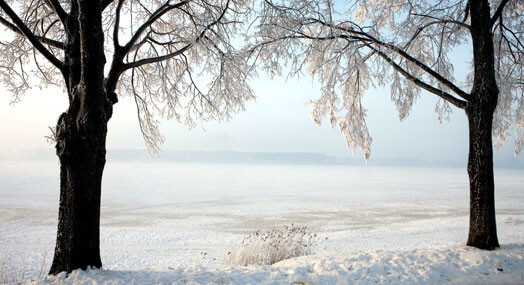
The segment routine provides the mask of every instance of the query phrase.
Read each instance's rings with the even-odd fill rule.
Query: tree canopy
[[[423,90],[440,97],[435,109],[440,121],[448,119],[453,107],[464,109],[468,104],[473,83],[475,69],[471,69],[466,81],[457,81],[454,76],[454,65],[449,56],[458,46],[471,43],[471,17],[468,5],[479,5],[474,1],[449,1],[364,0],[341,1],[319,0],[307,1],[303,0],[281,1],[265,0],[262,6],[262,16],[256,22],[258,29],[251,51],[262,63],[265,69],[274,75],[281,73],[283,66],[290,65],[292,75],[302,72],[308,72],[321,82],[322,90],[320,98],[311,102],[313,107],[312,118],[319,125],[326,116],[333,127],[338,126],[349,147],[362,149],[366,159],[370,156],[372,140],[365,121],[366,110],[361,101],[368,88],[389,86],[392,100],[397,108],[401,120],[408,116],[413,105]],[[519,153],[524,145],[524,73],[523,69],[524,51],[524,1],[491,1],[491,20],[485,24],[492,30],[495,51],[496,73],[500,94],[493,124],[493,132],[496,146],[501,146],[514,129],[515,153]]]
[[[173,118],[192,127],[199,121],[228,119],[232,113],[243,109],[245,101],[253,99],[254,94],[247,84],[248,63],[234,39],[251,9],[245,0],[211,1],[205,0],[181,1],[103,0],[103,34],[98,36],[105,42],[105,52],[110,64],[105,68],[106,88],[116,101],[118,96],[132,96],[136,102],[141,130],[148,148],[155,153],[164,140],[158,129],[157,115]],[[64,67],[72,64],[66,56],[67,40],[72,16],[77,5],[76,1],[54,0],[33,0],[19,2],[1,1],[0,22],[13,33],[0,41],[0,78],[14,96],[14,102],[19,101],[26,90],[31,86],[30,79],[36,75],[43,86],[50,84],[67,87],[67,83],[59,75],[64,72]]]

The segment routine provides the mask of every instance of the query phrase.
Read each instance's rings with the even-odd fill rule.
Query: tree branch
[[[63,50],[65,49],[65,44],[62,42],[40,36],[35,36],[39,41],[50,46]],[[7,20],[0,16],[0,23],[12,31],[23,35],[23,34],[18,27]]]
[[[123,61],[126,55],[135,47],[136,43],[144,31],[163,15],[171,10],[176,8],[189,2],[189,0],[187,0],[171,5],[169,4],[169,0],[150,15],[149,19],[141,25],[129,41],[124,47],[120,46],[118,39],[118,29],[120,17],[120,10],[125,0],[119,0],[113,33],[115,51],[110,70],[106,79],[106,88],[108,92],[113,93],[117,85],[118,79],[123,72],[128,69],[152,62],[157,62],[177,55],[165,55],[169,57],[161,59],[155,58],[138,62],[140,63],[135,62],[126,64]],[[115,0],[107,0],[102,3],[104,9],[105,8]]]
[[[394,45],[389,43],[385,43],[381,41],[367,33],[362,31],[357,31],[353,29],[342,27],[327,23],[317,19],[313,19],[322,25],[340,30],[349,33],[349,36],[345,34],[345,37],[351,38],[359,40],[372,42],[378,45],[389,49],[395,52],[402,57],[407,60],[413,63],[440,82],[452,90],[463,99],[467,100],[470,95],[462,90],[457,86],[432,69],[422,62],[410,55],[402,49]],[[344,37],[344,35],[340,35],[339,37]],[[358,35],[356,37],[352,35]]]
[[[446,86],[452,90],[458,95],[462,98],[466,100],[469,98],[469,94],[468,94],[462,90],[457,86],[450,81],[445,78],[437,72],[436,72],[425,64],[410,55],[403,50],[392,44],[384,43],[379,41],[375,39],[375,43],[379,45],[387,48],[395,52],[401,56],[405,59],[413,63],[433,77]]]
[[[46,4],[53,10],[62,23],[63,24],[65,25],[68,15],[58,1],[59,0],[45,0]]]
[[[505,7],[508,2],[508,0],[503,0],[495,12],[493,16],[490,21],[490,27],[493,27],[494,23],[496,22],[498,18],[502,16],[502,13]]]
[[[185,69],[190,79],[191,83],[195,89],[196,90],[196,94],[198,94],[204,98],[210,105],[211,107],[217,111],[219,111],[218,110],[211,100],[202,92],[194,80],[192,74],[191,70],[189,68],[189,63],[186,55],[181,56],[183,57],[185,64],[186,68]],[[195,97],[195,95],[193,95],[193,99]],[[192,102],[194,100],[192,99],[191,99]]]
[[[136,42],[142,33],[164,14],[189,2],[190,1],[183,1],[170,6],[168,1],[154,12],[150,17],[137,31],[131,40],[123,47],[121,47],[114,53],[113,60],[107,80],[106,87],[109,92],[114,92],[118,78],[123,72],[129,69],[135,70],[135,68],[148,64],[161,62],[175,57],[181,55],[183,56],[185,51],[191,48],[196,43],[205,37],[206,32],[221,21],[229,8],[229,0],[227,3],[223,11],[216,20],[208,24],[192,42],[185,45],[181,48],[173,52],[163,55],[137,60],[127,63],[123,63],[125,55],[147,41],[147,38],[137,44]],[[119,4],[125,0],[120,0]]]
[[[113,40],[115,53],[119,51],[118,50],[122,47],[119,44],[119,34],[121,10],[124,0],[119,0],[116,8],[116,12],[114,25],[113,36]]]
[[[411,15],[428,18],[435,20],[437,21],[432,22],[425,26],[426,27],[433,24],[438,23],[446,24],[447,23],[454,24],[467,29],[470,29],[470,26],[467,24],[466,23],[450,19],[442,19],[428,15],[422,14],[414,13]]]
[[[123,48],[122,53],[127,54],[138,40],[144,31],[153,24],[157,20],[168,12],[183,5],[187,4],[190,0],[185,0],[169,6],[169,0],[163,5],[156,10],[149,18],[149,19],[140,26],[132,37],[129,41]]]
[[[103,11],[115,0],[102,0],[102,11]]]
[[[468,0],[465,7],[465,12],[463,20],[464,24],[466,22],[469,16],[469,11],[471,3],[470,4],[471,0]]]
[[[125,70],[147,64],[152,63],[158,62],[172,58],[181,54],[184,52],[196,43],[197,43],[204,37],[206,32],[212,27],[220,22],[229,8],[229,0],[224,9],[218,18],[214,21],[208,24],[196,38],[195,38],[194,42],[186,45],[180,49],[174,52],[161,56],[150,58],[140,60],[125,64],[123,69]],[[125,51],[125,46],[124,49]]]
[[[260,45],[258,46],[270,44],[285,39],[298,39],[323,40],[333,40],[337,38],[342,38],[348,40],[350,39],[362,42],[372,50],[377,53],[378,49],[371,46],[370,43],[385,47],[395,52],[407,60],[413,63],[433,77],[456,93],[461,97],[466,100],[468,99],[469,95],[463,91],[458,87],[423,63],[414,58],[399,48],[391,44],[384,43],[363,32],[359,32],[352,30],[351,31],[363,35],[363,37],[359,36],[345,35],[331,36],[323,37],[311,36],[297,32],[299,35],[280,37],[280,38],[258,44]],[[402,70],[410,75],[408,78],[413,78],[435,90],[430,92],[434,93],[438,95],[437,93],[442,94],[442,91],[427,84],[414,77],[399,66]],[[444,92],[446,94],[452,97],[454,101],[458,100],[462,102],[465,102],[454,97]],[[255,47],[250,50],[251,53],[257,48]],[[390,59],[392,61],[392,65],[396,63]]]
[[[455,106],[464,110],[467,105],[467,102],[459,99],[444,91],[436,88],[424,82],[410,74],[409,72],[404,69],[393,60],[381,51],[372,46],[368,44],[367,46],[372,50],[383,58],[387,62],[397,71],[409,80],[418,86],[432,93],[449,102]]]
[[[519,52],[524,53],[524,45],[520,40],[517,34],[515,34],[515,32],[504,25],[501,24],[501,27],[505,30],[511,34],[516,42],[517,50],[518,48]],[[509,40],[506,41],[510,42]]]
[[[38,51],[56,67],[62,71],[63,63],[58,59],[45,47],[42,44],[37,38],[23,22],[18,16],[4,0],[0,0],[0,7],[11,19],[20,31],[31,43]]]
[[[180,55],[192,46],[190,43],[182,48],[174,52],[164,55],[156,57],[143,59],[129,63],[124,64],[124,70],[141,66],[147,64],[163,61],[174,57]]]

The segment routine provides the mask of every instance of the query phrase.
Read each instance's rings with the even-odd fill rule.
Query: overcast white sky
[[[245,112],[235,115],[230,122],[218,123],[211,122],[204,125],[205,131],[201,128],[190,130],[174,121],[163,121],[161,129],[166,138],[163,149],[188,150],[221,150],[271,152],[315,152],[341,156],[352,156],[352,150],[346,148],[346,144],[338,130],[332,130],[328,124],[317,127],[310,118],[310,107],[305,104],[309,99],[319,98],[320,92],[318,84],[313,84],[309,77],[285,81],[282,77],[272,80],[262,77],[251,84],[258,97],[257,101],[248,103]],[[440,124],[434,111],[436,97],[426,92],[422,92],[410,115],[404,122],[400,122],[394,106],[391,102],[388,90],[369,90],[365,97],[364,107],[368,109],[368,125],[373,139],[371,161],[375,159],[414,159],[446,161],[466,161],[468,146],[467,120],[462,110],[455,109],[451,121]],[[5,139],[0,140],[0,148],[7,153],[15,154],[34,149],[48,149],[53,152],[53,146],[47,143],[44,137],[50,133],[47,127],[54,126],[58,117],[67,107],[67,96],[58,88],[50,88],[42,90],[35,88],[24,97],[21,103],[10,106],[11,95],[4,88],[0,90],[0,131]],[[109,149],[143,149],[144,145],[137,122],[134,101],[129,98],[123,98],[114,108],[114,115],[110,122],[107,145]],[[456,66],[456,73],[464,75],[469,50],[465,49],[454,56],[457,62],[462,63]],[[497,151],[495,156],[513,159],[513,145],[510,140],[502,151]],[[356,158],[363,159],[361,153],[356,151]]]

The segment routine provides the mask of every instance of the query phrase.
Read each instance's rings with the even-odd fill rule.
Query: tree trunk
[[[473,51],[474,77],[473,86],[466,109],[469,125],[469,144],[468,171],[470,183],[470,225],[467,245],[490,250],[499,246],[496,229],[493,162],[492,129],[493,114],[496,108],[499,93],[495,75],[494,55],[489,4],[487,0],[472,1],[470,6],[471,23],[470,33],[472,37]]]
[[[497,235],[495,215],[494,180],[493,165],[492,126],[493,111],[489,110],[484,111],[476,109],[474,110],[468,109],[467,113],[469,125],[469,144],[468,171],[470,183],[470,219],[468,240],[466,245],[484,249],[491,250],[499,246]]]
[[[105,141],[108,123],[93,117],[87,117],[84,122],[75,120],[76,114],[72,113],[64,113],[61,118],[57,127],[58,131],[57,154],[60,160],[60,198],[58,231],[54,258],[50,274],[56,274],[64,271],[69,272],[77,268],[85,269],[89,266],[98,268],[102,266],[99,250],[99,231],[102,175],[105,163]]]
[[[90,266],[98,268],[102,266],[99,248],[99,233],[102,173],[105,165],[107,124],[112,114],[112,103],[108,98],[104,85],[104,68],[105,62],[101,13],[101,1],[89,0],[72,1],[70,22],[67,26],[69,47],[66,51],[66,58],[70,64],[68,69],[63,72],[66,79],[70,101],[70,105],[67,112],[62,114],[58,122],[56,132],[56,149],[60,162],[60,199],[58,229],[54,259],[49,274],[56,274],[64,271],[69,272],[76,269],[85,269]]]

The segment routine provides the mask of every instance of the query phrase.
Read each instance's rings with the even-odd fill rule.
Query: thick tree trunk
[[[469,144],[468,171],[470,183],[470,221],[467,245],[483,249],[491,250],[499,246],[497,235],[495,215],[494,180],[493,165],[492,126],[493,111],[489,110],[481,110],[472,108],[467,111],[469,126]]]
[[[60,198],[58,231],[54,258],[50,274],[56,274],[64,271],[69,272],[77,268],[85,269],[89,266],[100,268],[102,264],[99,251],[99,235],[101,192],[102,175],[105,163],[105,142],[108,123],[97,118],[87,117],[77,121],[75,113],[64,113],[59,122],[58,131],[57,154],[60,160]]]
[[[64,271],[69,272],[76,269],[85,269],[89,266],[98,268],[102,266],[99,248],[99,234],[102,174],[105,165],[107,124],[112,114],[112,103],[108,98],[104,85],[104,68],[105,62],[101,16],[101,1],[89,0],[73,1],[68,26],[68,47],[66,51],[66,58],[69,63],[69,69],[64,71],[70,99],[69,110],[61,116],[57,125],[57,142],[56,149],[60,162],[60,200],[57,238],[54,258],[50,274],[56,274]]]
[[[469,125],[469,144],[468,171],[470,182],[470,225],[467,245],[490,250],[499,246],[496,229],[493,162],[492,129],[493,114],[496,108],[499,93],[495,75],[494,55],[489,4],[488,0],[478,0],[470,3],[471,27],[470,31],[472,37],[474,69],[474,83],[466,109]]]

